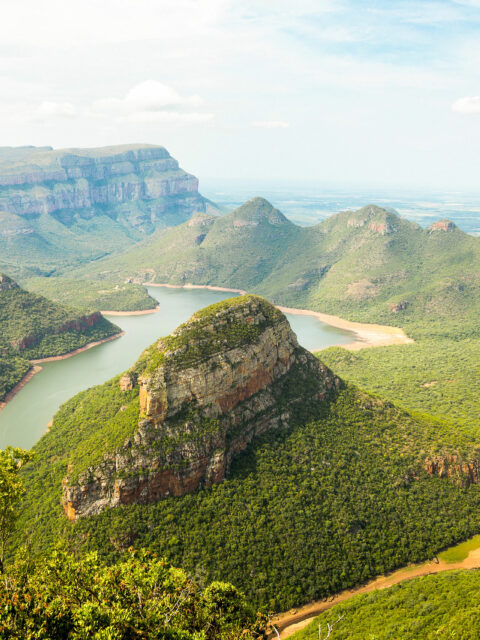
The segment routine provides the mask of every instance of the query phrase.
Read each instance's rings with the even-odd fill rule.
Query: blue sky
[[[269,0],[86,0],[3,0],[0,15],[0,145],[95,146],[139,141],[165,145],[185,168],[199,176],[342,185],[354,184],[479,190],[480,106],[480,0],[395,1]]]

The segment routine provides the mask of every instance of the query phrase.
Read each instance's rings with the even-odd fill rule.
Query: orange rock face
[[[429,475],[436,475],[442,478],[457,478],[463,484],[467,486],[479,483],[480,479],[480,469],[478,461],[473,461],[465,462],[455,455],[446,455],[433,458],[430,458],[425,461],[424,468]]]
[[[66,516],[73,520],[117,505],[154,502],[168,496],[180,496],[198,488],[222,481],[228,473],[232,458],[248,446],[254,437],[270,429],[279,429],[288,425],[293,415],[281,400],[288,396],[293,407],[299,404],[324,401],[340,386],[340,381],[311,354],[299,346],[285,316],[275,310],[272,321],[266,322],[258,298],[251,296],[247,303],[221,310],[196,338],[200,342],[204,339],[206,356],[186,365],[179,366],[178,354],[183,354],[189,347],[180,345],[171,357],[165,354],[160,365],[153,371],[136,377],[129,372],[119,380],[122,391],[138,388],[140,415],[137,432],[118,449],[108,453],[97,467],[87,469],[73,482],[68,475],[64,480],[63,501]],[[256,335],[255,339],[239,346],[231,345],[223,337],[232,325],[239,334]],[[217,342],[222,348],[212,350],[207,348],[220,332],[222,339]],[[164,343],[159,341],[159,348],[164,349]]]

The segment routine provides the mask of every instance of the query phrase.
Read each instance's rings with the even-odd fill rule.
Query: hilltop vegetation
[[[480,619],[478,615],[478,595],[480,587],[480,572],[475,570],[451,572],[426,576],[407,581],[387,589],[378,590],[368,594],[356,596],[347,602],[337,605],[319,616],[304,629],[291,636],[291,640],[318,640],[318,625],[320,624],[326,635],[328,623],[335,624],[332,636],[336,640],[363,640],[370,638],[377,640],[390,640],[395,637],[404,640],[435,640],[440,637],[464,640],[476,640],[480,635]]]

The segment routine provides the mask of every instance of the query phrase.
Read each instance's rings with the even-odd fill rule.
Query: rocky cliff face
[[[442,478],[451,478],[458,481],[464,486],[468,486],[480,483],[480,464],[478,460],[465,461],[456,455],[445,455],[426,459],[423,467],[427,473],[432,476],[436,475]]]
[[[340,380],[306,350],[299,346],[285,316],[266,301],[255,296],[242,296],[212,306],[196,314],[169,337],[160,340],[144,353],[134,367],[120,379],[121,392],[137,390],[140,409],[138,427],[119,449],[105,453],[101,464],[87,468],[76,477],[71,471],[63,482],[63,505],[68,519],[99,513],[106,508],[124,504],[153,502],[170,495],[180,496],[201,486],[207,486],[224,480],[234,456],[245,448],[252,439],[269,429],[279,429],[289,424],[300,406],[323,401],[340,386]]]
[[[98,215],[125,216],[132,227],[148,231],[162,222],[162,218],[172,215],[180,221],[187,220],[195,211],[205,211],[209,203],[198,194],[198,179],[180,169],[177,161],[162,147],[146,145],[126,145],[97,149],[73,149],[59,150],[30,148],[20,156],[9,154],[3,149],[0,155],[0,211],[27,218],[43,215],[55,215],[63,224],[68,224],[78,217],[89,218]],[[24,225],[18,224],[16,230],[20,235],[28,232]],[[15,233],[15,226],[10,225],[9,234]]]

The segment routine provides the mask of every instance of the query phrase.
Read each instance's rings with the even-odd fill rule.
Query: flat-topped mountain
[[[219,482],[228,474],[232,459],[255,437],[270,429],[279,429],[289,424],[292,405],[324,399],[341,384],[317,359],[299,345],[284,315],[264,299],[253,296],[243,296],[213,305],[196,314],[169,337],[161,339],[144,352],[134,367],[117,381],[116,397],[126,401],[119,410],[130,416],[131,434],[124,433],[125,441],[118,447],[113,446],[118,438],[113,422],[109,431],[89,432],[93,425],[84,422],[83,402],[72,416],[80,433],[85,433],[86,439],[81,446],[91,451],[91,458],[76,460],[75,449],[71,451],[70,470],[63,483],[63,502],[66,514],[70,519],[98,513],[107,507],[129,504],[154,502],[169,495],[180,496],[197,488]],[[92,391],[101,405],[112,402],[107,393],[102,401],[102,391]],[[137,423],[133,417],[136,408],[139,412]]]
[[[90,149],[55,149],[43,147],[0,148],[0,246],[3,264],[10,266],[8,272],[22,273],[48,272],[61,265],[68,265],[96,258],[127,247],[157,229],[185,221],[194,213],[216,208],[198,193],[198,179],[181,169],[165,148],[159,146],[134,144]]]
[[[439,221],[426,230],[391,211],[370,204],[357,211],[340,212],[312,227],[304,228],[294,225],[264,199],[256,198],[223,217],[196,216],[186,223],[159,235],[120,256],[85,266],[80,273],[88,277],[126,281],[183,284],[187,283],[217,285],[245,289],[265,296],[278,303],[332,313],[353,319],[398,324],[410,319],[434,320],[447,317],[461,317],[480,306],[480,240],[461,231],[449,221]]]

